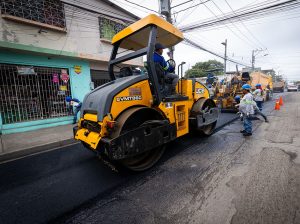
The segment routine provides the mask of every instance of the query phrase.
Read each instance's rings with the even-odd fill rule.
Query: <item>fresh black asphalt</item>
[[[0,164],[0,224],[13,223],[46,223],[71,211],[82,206],[95,198],[106,196],[116,189],[129,182],[143,177],[144,173],[134,174],[127,172],[113,172],[111,168],[104,164],[91,152],[83,148],[82,144],[76,144],[64,147],[47,152]],[[183,150],[196,139],[200,139],[196,136],[187,136],[175,141],[167,148],[166,152],[159,165],[169,158],[173,156],[178,152]],[[217,128],[219,128],[236,118],[235,114],[224,113],[220,117]],[[172,148],[172,150],[167,149]]]

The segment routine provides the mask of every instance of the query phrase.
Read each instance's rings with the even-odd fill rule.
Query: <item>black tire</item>
[[[214,101],[210,99],[209,99],[202,98],[195,102],[191,110],[191,115],[194,116],[199,113],[200,113],[201,110],[204,110],[208,108],[208,109],[215,108],[217,107]],[[211,124],[205,126],[200,129],[197,129],[195,126],[192,130],[192,132],[199,134],[203,136],[210,136],[214,132],[217,122],[218,121],[216,121]]]
[[[152,167],[162,156],[165,150],[165,145],[161,145],[161,146],[129,158],[123,159],[118,161],[122,166],[132,171],[139,172],[144,171]],[[120,119],[125,119],[124,121],[120,122],[122,126],[119,131],[119,135],[125,132],[141,125],[147,121],[155,119],[159,120],[163,120],[164,118],[160,113],[153,109],[144,107],[146,108],[138,108],[128,109],[132,111],[127,111],[127,113],[123,115]]]

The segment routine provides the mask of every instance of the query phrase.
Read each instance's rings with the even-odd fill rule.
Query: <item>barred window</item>
[[[63,3],[59,0],[34,0],[36,1],[30,0],[1,0],[1,11],[2,15],[18,17],[25,19],[50,25],[55,26],[61,28],[65,28],[65,19],[64,8]]]
[[[116,22],[116,21],[108,19],[103,17],[99,17],[99,23],[100,33],[100,37],[101,39],[112,40],[112,39],[114,35],[122,30],[128,26],[124,23],[124,24]]]
[[[0,64],[0,114],[3,124],[7,124],[44,119],[62,117],[72,115],[72,112],[66,103],[65,98],[67,96],[71,96],[70,81],[67,82],[69,70],[62,68],[39,67],[31,66],[23,66],[8,64]]]

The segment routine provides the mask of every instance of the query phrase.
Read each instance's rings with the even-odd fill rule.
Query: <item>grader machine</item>
[[[181,78],[177,86],[177,94],[167,95],[162,90],[168,83],[159,64],[155,63],[153,57],[155,44],[159,42],[167,47],[174,46],[183,40],[183,34],[172,25],[156,15],[149,15],[124,29],[115,35],[112,40],[113,49],[109,63],[109,72],[111,81],[93,90],[85,96],[81,111],[81,117],[77,125],[74,129],[74,138],[82,142],[85,147],[105,157],[110,161],[124,166],[133,171],[142,171],[148,169],[156,163],[164,152],[166,143],[185,135],[192,131],[206,135],[211,135],[215,128],[218,116],[218,110],[213,100],[209,99],[209,93],[206,86],[192,79]],[[147,56],[147,75],[131,75],[116,79],[114,66],[126,64],[124,62],[143,56]],[[175,61],[169,61],[174,67],[176,66]],[[130,52],[124,55],[124,49]],[[117,52],[122,49],[122,56]]]

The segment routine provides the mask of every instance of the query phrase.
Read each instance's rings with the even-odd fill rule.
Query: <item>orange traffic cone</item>
[[[278,99],[277,99],[275,104],[275,108],[273,109],[277,110],[280,110],[280,104]]]
[[[284,105],[283,104],[283,100],[282,96],[280,96],[279,103],[280,106]]]

